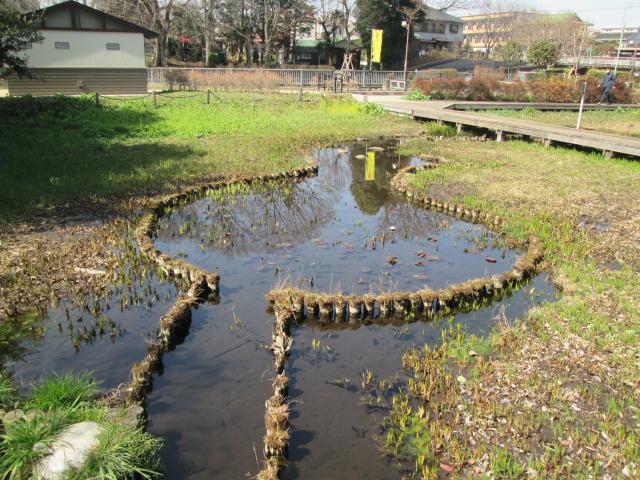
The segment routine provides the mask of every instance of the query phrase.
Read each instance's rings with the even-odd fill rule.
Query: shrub
[[[45,381],[34,389],[31,397],[27,404],[30,409],[49,410],[64,408],[75,408],[89,401],[94,398],[98,390],[98,384],[87,372],[76,376],[70,373],[62,376],[56,376]]]
[[[184,89],[189,83],[189,79],[188,72],[185,70],[177,68],[173,68],[164,71],[164,76],[165,80],[168,84],[170,90],[174,90],[174,86],[176,86],[180,89]]]
[[[447,137],[457,136],[457,131],[453,126],[444,124],[439,124],[436,122],[430,122],[426,124],[426,131],[428,135],[436,137],[440,136]]]
[[[415,89],[412,89],[404,98],[407,100],[419,101],[422,100],[429,100],[432,98],[428,95],[425,95],[424,93],[419,90]]]
[[[368,103],[359,104],[359,110],[364,113],[368,114],[377,115],[384,113],[384,112],[383,108],[379,105],[380,104],[367,102]]]
[[[497,88],[497,81],[489,78],[483,79],[478,79],[474,78],[468,82],[468,92],[467,97],[470,99],[480,101],[488,101],[493,99],[493,93]]]
[[[499,82],[489,79],[474,79],[467,82],[461,79],[449,80],[416,80],[413,84],[413,88],[433,99],[484,101],[490,100],[503,101],[567,103],[580,102],[583,81],[587,83],[587,90],[586,101],[592,103],[598,100],[602,90],[599,78],[586,76],[576,82],[572,79],[565,79],[558,77],[552,77],[542,80],[533,80],[526,82]],[[620,103],[633,103],[634,99],[632,92],[623,81],[618,80],[614,89],[614,99]]]
[[[520,64],[522,62],[524,55],[524,47],[516,41],[510,40],[498,49],[498,54],[500,57],[507,65],[511,66]]]
[[[557,78],[556,76],[542,81],[532,81],[527,83],[528,88],[532,94],[533,101],[538,102],[565,103],[570,103],[579,101],[579,96],[577,93],[574,82]]]
[[[531,101],[532,96],[525,83],[520,81],[515,81],[510,83],[504,83],[499,86],[500,92],[500,101],[526,102]]]
[[[547,67],[549,68],[553,66],[557,63],[559,52],[556,44],[547,40],[542,39],[535,41],[528,47],[527,54],[528,60],[533,64],[540,67]]]

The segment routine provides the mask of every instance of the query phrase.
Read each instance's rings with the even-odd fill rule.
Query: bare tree
[[[0,0],[0,5],[9,9],[12,9],[22,13],[33,11],[40,7],[38,0]]]
[[[427,7],[443,11],[454,10],[466,10],[471,9],[477,6],[478,2],[475,0],[436,0],[432,2],[424,2],[424,7]]]
[[[482,0],[479,13],[485,17],[482,21],[483,25],[481,29],[483,46],[487,56],[490,56],[494,51],[495,47],[513,38],[516,27],[521,21],[522,18],[528,15],[528,10],[525,5],[517,0]]]
[[[558,48],[561,54],[576,56],[580,55],[590,44],[591,39],[588,24],[580,20],[577,16],[569,14],[563,16],[534,13],[520,18],[515,26],[515,31],[514,35],[517,40],[526,47],[535,41],[540,39],[547,40],[554,43]]]
[[[281,17],[283,14],[283,6],[281,0],[263,0],[262,23],[262,42],[264,50],[263,51],[263,63],[270,64],[273,44],[276,37],[279,33],[282,33],[282,26]]]
[[[345,34],[346,42],[346,53],[348,54],[351,48],[351,41],[354,33],[355,27],[356,6],[357,4],[356,0],[339,0],[340,14],[341,12],[340,19],[342,28]]]
[[[327,43],[332,44],[335,42],[336,32],[339,28],[340,24],[340,6],[338,2],[340,0],[318,0],[317,7],[317,12],[318,16],[317,20],[323,30],[324,39]]]

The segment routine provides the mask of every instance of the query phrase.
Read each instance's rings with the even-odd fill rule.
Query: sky
[[[584,20],[594,24],[595,28],[622,26],[625,9],[627,5],[626,16],[626,26],[640,27],[640,0],[529,0],[527,3],[537,10],[557,13],[570,11],[575,12]]]

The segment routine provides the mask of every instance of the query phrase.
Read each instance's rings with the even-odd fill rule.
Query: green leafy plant
[[[498,55],[507,65],[510,68],[521,63],[523,59],[524,55],[524,47],[516,41],[510,40],[503,45],[499,48]]]
[[[56,376],[35,387],[30,398],[26,404],[30,409],[49,410],[64,408],[74,408],[78,407],[94,398],[98,390],[98,384],[87,372],[76,376],[71,373],[60,376]]]
[[[426,130],[428,135],[434,136],[438,136],[451,137],[456,135],[457,133],[456,129],[453,126],[444,124],[439,124],[435,122],[431,122],[426,125]]]
[[[359,106],[360,111],[367,114],[376,115],[380,115],[384,113],[384,112],[383,108],[379,105],[380,104],[367,102],[368,103],[364,103]]]
[[[0,408],[4,409],[12,407],[15,403],[17,399],[17,395],[11,379],[1,374],[0,375]]]
[[[537,66],[551,68],[557,63],[559,54],[557,45],[548,40],[540,39],[535,41],[528,47],[527,54],[528,61]]]
[[[33,448],[37,444],[48,445],[60,431],[76,419],[73,414],[63,411],[53,411],[51,412],[34,412],[12,422],[5,424],[5,433],[0,436],[0,478],[7,479],[22,479],[31,478],[31,469],[36,460],[44,455],[44,449]]]
[[[161,446],[161,441],[144,432],[141,428],[133,429],[129,426],[114,422],[107,425],[99,437],[97,447],[92,451],[81,469],[69,476],[69,480],[84,480],[103,479],[116,480],[135,477],[145,479],[156,478],[160,476],[159,460],[157,453]]]
[[[431,98],[430,96],[425,94],[421,91],[418,89],[412,89],[404,98],[404,99],[414,101],[430,100]]]
[[[29,69],[27,67],[27,61],[22,52],[24,42],[32,42],[34,43],[42,41],[43,37],[37,30],[42,19],[40,15],[24,15],[16,9],[8,5],[8,1],[0,3],[0,30],[2,33],[2,38],[0,44],[0,78],[4,78],[13,72],[21,77],[24,76],[31,76]]]

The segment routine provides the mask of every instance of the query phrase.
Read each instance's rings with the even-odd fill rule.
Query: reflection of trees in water
[[[250,254],[263,245],[273,246],[283,243],[302,243],[317,235],[319,226],[329,221],[334,215],[330,196],[318,188],[315,180],[307,182],[288,184],[267,188],[259,193],[245,195],[231,195],[218,200],[203,200],[186,206],[162,221],[162,238],[182,233],[221,249],[230,254]]]
[[[320,167],[319,174],[319,180],[322,184],[326,183],[329,188],[334,192],[343,191],[352,179],[351,170],[349,160],[351,153],[339,153],[337,149],[322,149],[315,154]]]
[[[380,235],[384,233],[388,235],[390,226],[394,226],[396,230],[395,234],[402,238],[406,238],[427,237],[430,233],[434,235],[447,228],[451,219],[443,214],[426,209],[406,201],[403,197],[387,203],[378,223],[376,235]]]

